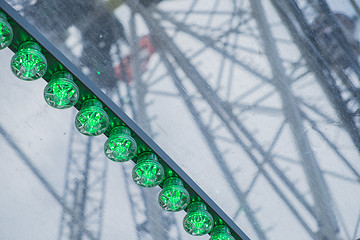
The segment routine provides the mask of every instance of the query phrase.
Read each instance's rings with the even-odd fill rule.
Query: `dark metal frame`
[[[52,73],[61,69],[65,69],[72,73],[75,78],[75,82],[79,86],[81,94],[80,100],[75,107],[79,110],[83,101],[91,98],[95,98],[101,101],[104,106],[104,110],[108,113],[113,125],[125,124],[131,129],[136,140],[145,143],[155,153],[160,157],[160,161],[164,167],[170,169],[178,175],[184,182],[185,186],[193,197],[197,198],[206,204],[209,212],[213,215],[214,219],[218,223],[222,222],[228,226],[234,238],[238,240],[248,240],[250,239],[224,212],[182,169],[133,121],[106,95],[91,81],[68,59],[52,44],[33,26],[26,21],[21,15],[3,0],[0,0],[0,8],[10,17],[9,21],[14,30],[14,34],[18,37],[18,42],[14,36],[14,40],[9,48],[15,52],[23,41],[29,40],[33,40],[41,45],[45,56],[49,64],[48,70],[43,78],[47,81],[49,81]],[[104,134],[109,136],[109,130]]]

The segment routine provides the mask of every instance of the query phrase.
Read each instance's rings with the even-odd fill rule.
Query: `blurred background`
[[[360,238],[360,80],[360,0],[107,0],[5,0],[32,24],[95,83],[167,153],[226,213],[251,239],[333,240],[340,239],[354,240]],[[194,239],[209,239],[209,236],[192,237],[183,230],[182,222],[185,212],[167,213],[160,208],[156,200],[161,188],[143,189],[131,181],[132,162],[116,163],[108,160],[102,151],[106,136],[86,137],[74,130],[75,109],[59,110],[49,108],[42,97],[46,81],[25,82],[18,79],[11,73],[9,63],[13,53],[8,49],[1,51],[0,124],[0,149],[1,155],[0,182],[0,239],[55,239],[62,240],[111,239],[177,240]],[[72,221],[74,216],[82,222]]]

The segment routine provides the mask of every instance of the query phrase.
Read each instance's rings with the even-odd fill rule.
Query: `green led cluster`
[[[68,72],[64,71],[59,71],[52,75],[51,80],[47,85],[44,90],[44,98],[48,105],[55,108],[60,109],[64,109],[69,108],[75,105],[79,98],[79,90],[78,86],[74,83],[72,75]]]
[[[30,81],[38,79],[42,77],[46,73],[47,67],[47,63],[46,58],[42,55],[40,46],[36,43],[32,41],[28,41],[22,44],[21,44],[19,49],[16,53],[11,60],[11,69],[14,74],[19,78],[23,80]]]
[[[169,177],[171,178],[166,179],[163,184],[163,188],[158,197],[158,201],[161,207],[164,209],[168,211],[174,212],[182,210],[186,208],[190,201],[190,195],[186,189],[185,189],[182,181],[178,178],[174,177]]]
[[[106,112],[102,109],[102,105],[100,101],[93,99],[83,102],[81,109],[76,116],[75,125],[79,132],[85,135],[92,136],[96,136],[101,134],[105,132],[109,124],[109,118]]]
[[[214,227],[211,233],[211,238],[208,240],[235,240],[235,239],[231,234],[229,228],[224,225],[219,225]]]
[[[11,25],[7,22],[7,18],[6,14],[0,11],[0,50],[1,50],[7,47],[11,44],[13,37],[13,31]]]
[[[132,171],[132,177],[135,183],[143,187],[153,187],[158,185],[163,181],[165,174],[164,169],[160,163],[158,161],[157,156],[153,153],[149,152],[145,152],[141,154],[140,154],[137,159],[137,163],[134,167]]]
[[[131,160],[135,155],[137,151],[137,144],[135,140],[131,137],[131,133],[129,129],[123,126],[118,126],[111,130],[110,136],[104,145],[104,150],[105,154],[109,159],[114,161],[117,162],[123,162]]]
[[[190,205],[190,195],[180,178],[176,177],[172,174],[171,170],[167,169],[167,178],[164,182],[165,175],[165,171],[163,167],[159,162],[156,154],[146,147],[144,151],[141,141],[139,147],[143,152],[136,157],[138,150],[138,145],[132,136],[130,129],[124,126],[115,126],[111,131],[108,139],[104,145],[104,152],[107,158],[115,162],[125,162],[135,158],[136,164],[132,170],[132,177],[135,183],[140,186],[149,188],[157,186],[163,182],[161,191],[158,196],[158,203],[165,211],[176,212],[186,209],[187,213],[183,220],[183,226],[186,232],[197,237],[211,232],[211,236],[210,240],[236,240],[232,237],[228,228],[224,225],[214,226],[214,219],[207,210],[205,204],[201,202],[192,202]],[[47,61],[39,44],[34,41],[27,41],[22,43],[11,60],[11,70],[17,77],[23,80],[30,81],[38,79],[44,76],[47,70]],[[50,106],[59,109],[66,109],[75,106],[78,102],[80,95],[79,88],[74,81],[73,77],[69,72],[61,70],[54,73],[45,88],[43,93],[46,103]],[[80,133],[90,136],[96,136],[102,134],[108,129],[110,120],[100,101],[94,99],[90,99],[83,102],[80,110],[77,114],[75,120],[75,126]],[[7,19],[6,14],[0,11],[0,50],[9,46],[13,39],[13,30]],[[15,43],[14,49],[18,46]],[[55,69],[51,69],[50,74]],[[15,22],[10,21],[11,25]]]
[[[187,211],[188,211],[186,216],[185,216],[183,220],[183,224],[184,230],[190,234],[195,236],[199,236],[204,235],[210,232],[213,227],[214,223],[214,219],[213,218],[209,212],[207,212],[205,204],[204,204],[200,202],[193,202],[188,206]]]

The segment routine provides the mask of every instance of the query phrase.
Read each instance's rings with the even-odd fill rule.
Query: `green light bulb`
[[[166,210],[174,212],[182,210],[186,208],[190,201],[190,196],[187,190],[184,188],[183,183],[179,178],[173,177],[169,177],[171,178],[166,179],[163,184],[164,187],[160,193],[158,197],[158,201],[161,207]]]
[[[188,206],[187,210],[188,214],[184,217],[183,222],[183,226],[185,231],[192,235],[197,236],[204,235],[210,232],[214,224],[214,222],[213,218],[209,212],[207,212],[205,204],[204,204],[200,202],[193,202]]]
[[[165,174],[164,170],[162,166],[158,161],[157,157],[154,153],[146,152],[141,154],[140,154],[137,159],[137,163],[134,167],[132,171],[132,177],[135,183],[143,187],[153,187],[158,185],[163,181]]]
[[[102,108],[101,102],[97,100],[92,99],[84,102],[82,105],[81,109],[76,116],[75,125],[79,132],[85,135],[92,136],[96,136],[101,134],[105,132],[109,124],[109,118],[106,112]]]
[[[59,71],[52,75],[51,80],[47,85],[44,90],[44,98],[48,105],[55,108],[60,109],[64,109],[69,108],[75,105],[79,98],[79,90],[78,86],[74,83],[73,78],[71,74],[65,71]]]
[[[20,79],[30,81],[38,79],[42,77],[46,73],[47,67],[47,62],[44,56],[41,52],[40,46],[36,42],[28,41],[22,44],[21,44],[19,49],[16,54],[12,57],[11,62],[11,68],[13,73]]]
[[[5,48],[9,46],[11,44],[13,37],[13,31],[11,26],[7,21],[6,13],[0,12],[0,50]]]
[[[137,145],[135,140],[131,137],[131,133],[129,129],[123,126],[119,126],[111,130],[110,136],[104,145],[104,150],[105,154],[109,159],[114,161],[117,162],[124,162],[132,159],[135,155],[137,151]]]
[[[214,228],[211,233],[211,238],[208,240],[235,240],[235,239],[231,234],[229,230],[229,228],[224,225],[219,225],[215,227]]]

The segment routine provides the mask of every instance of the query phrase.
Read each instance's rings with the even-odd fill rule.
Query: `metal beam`
[[[215,141],[215,137],[204,123],[199,113],[196,108],[192,102],[190,97],[186,91],[185,86],[183,85],[174,68],[167,57],[165,52],[160,47],[155,45],[155,47],[160,55],[164,64],[172,78],[174,84],[178,90],[181,97],[187,107],[189,111],[192,115],[195,122],[204,137],[209,149],[212,153],[212,154],[218,165],[221,169],[234,193],[239,200],[241,206],[244,208],[250,223],[252,227],[256,233],[258,238],[262,240],[268,239],[262,229],[260,229],[260,222],[257,218],[254,211],[251,208],[249,202],[248,202],[244,193],[240,188],[235,179],[232,172],[223,158],[217,145]]]
[[[347,104],[336,84],[336,80],[332,74],[332,70],[326,60],[316,46],[311,35],[312,31],[306,19],[294,0],[284,1],[279,1],[271,0],[272,3],[285,25],[289,30],[302,55],[306,61],[309,69],[314,73],[320,85],[324,91],[328,99],[332,104],[343,124],[343,126],[350,136],[359,153],[360,153],[360,132],[354,121],[355,115],[348,109]],[[292,22],[296,19],[296,23]]]
[[[337,234],[339,230],[335,214],[332,206],[333,202],[326,182],[323,176],[314,153],[311,147],[310,143],[303,125],[302,117],[289,84],[291,82],[285,73],[284,67],[279,55],[275,41],[272,35],[271,29],[266,19],[263,7],[259,0],[252,0],[250,3],[253,15],[257,23],[261,38],[262,44],[273,74],[276,88],[277,88],[282,101],[283,110],[286,118],[291,128],[295,142],[310,189],[315,205],[314,207],[317,218],[320,235],[318,239],[338,240]]]
[[[270,175],[263,167],[261,162],[256,156],[253,151],[257,151],[269,165],[299,201],[312,216],[316,217],[312,208],[309,204],[296,188],[294,185],[278,167],[273,160],[272,156],[266,152],[242,123],[235,115],[227,102],[223,101],[219,97],[202,76],[195,68],[181,50],[174,44],[156,19],[153,19],[148,12],[140,6],[130,2],[128,4],[135,9],[141,14],[149,28],[156,32],[156,36],[151,40],[155,41],[159,41],[159,45],[167,51],[173,57],[175,61],[201,94],[205,101],[207,101],[211,108],[222,121],[235,140],[248,155],[253,162],[258,168],[274,189],[288,206],[292,203],[286,202],[286,198],[279,189]],[[291,207],[294,215],[300,217],[300,215],[295,208]],[[305,227],[311,235],[312,232],[309,227]],[[250,142],[251,147],[248,146],[247,142]],[[239,137],[243,135],[243,139]],[[299,219],[301,223],[304,221]]]

